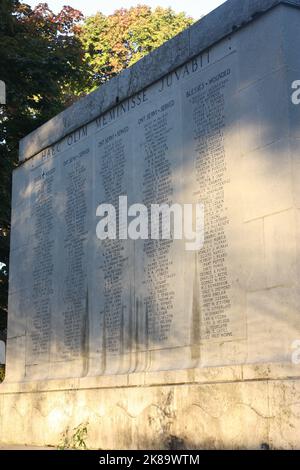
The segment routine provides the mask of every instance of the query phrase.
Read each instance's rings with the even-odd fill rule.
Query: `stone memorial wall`
[[[300,78],[300,60],[296,45],[300,34],[300,1],[230,0],[208,16],[22,140],[20,147],[20,163],[13,176],[12,222],[6,382],[2,387],[3,406],[13,410],[17,403],[34,404],[47,422],[54,421],[62,432],[66,425],[90,415],[95,427],[91,446],[110,447],[160,446],[157,436],[175,435],[189,446],[226,447],[257,447],[263,442],[290,447],[299,443],[284,420],[299,392],[296,381],[300,376],[294,358],[296,340],[300,340],[299,243],[299,136],[300,109],[291,100],[293,82]],[[132,222],[135,204],[143,204],[150,214],[150,205],[201,205],[204,209],[203,246],[194,249],[187,233],[181,238],[127,237],[128,225]],[[100,219],[98,209],[101,204],[112,204],[116,209],[117,239],[99,239],[96,233]],[[98,415],[103,428],[111,428],[119,439],[97,434]],[[54,442],[58,434],[49,432],[43,442]],[[126,220],[121,216],[120,207],[133,211]],[[38,425],[34,429],[32,442],[39,442]],[[232,427],[232,423],[250,423],[245,434],[243,424]],[[200,423],[201,433],[195,433],[194,422]],[[139,437],[142,428],[146,441]]]
[[[24,315],[25,359],[24,377],[44,378],[67,374],[76,375],[115,373],[193,367],[201,364],[201,345],[240,341],[246,338],[245,309],[242,286],[238,284],[239,265],[230,255],[236,233],[242,229],[242,213],[236,202],[239,196],[237,175],[234,171],[234,160],[240,153],[238,146],[233,144],[238,123],[235,94],[237,89],[237,52],[230,42],[214,50],[208,50],[171,72],[156,83],[127,99],[27,161],[16,172],[16,179],[25,183],[15,204],[28,213],[27,226],[19,219],[20,231],[18,243],[24,246],[22,256],[28,267],[19,281],[30,311],[13,311],[12,316]],[[149,239],[98,240],[96,233],[98,205],[110,203],[119,208],[119,196],[127,197],[127,207],[140,202],[150,210],[152,205],[204,204],[204,246],[199,250],[189,250],[185,239],[152,239],[149,225]],[[15,290],[12,276],[11,291]],[[13,252],[20,247],[13,244]]]

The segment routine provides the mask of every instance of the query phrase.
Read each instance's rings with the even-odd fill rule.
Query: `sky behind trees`
[[[91,15],[99,11],[107,15],[122,7],[127,8],[141,4],[148,5],[152,7],[160,6],[165,8],[170,7],[177,12],[183,11],[194,18],[198,19],[223,3],[226,0],[200,0],[202,1],[188,0],[183,1],[181,0],[111,0],[108,2],[98,0],[25,0],[23,1],[33,7],[42,1],[47,2],[50,8],[54,11],[60,10],[66,4],[78,9],[86,15]]]

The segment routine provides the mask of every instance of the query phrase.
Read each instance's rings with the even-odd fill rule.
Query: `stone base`
[[[75,427],[87,425],[86,446],[91,449],[218,449],[300,449],[300,367],[284,364],[268,364],[264,365],[240,366],[117,376],[93,377],[44,382],[4,383],[0,387],[0,442],[2,446],[9,444],[44,446],[59,446],[67,434],[71,436]]]

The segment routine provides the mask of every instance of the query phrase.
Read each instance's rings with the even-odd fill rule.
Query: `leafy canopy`
[[[121,70],[130,66],[147,54],[189,26],[193,22],[192,18],[188,17],[183,13],[176,14],[170,7],[166,9],[159,7],[154,10],[147,6],[140,5],[129,9],[118,9],[114,14],[106,16],[99,12],[95,15],[87,18],[79,32],[79,37],[85,51],[85,58],[89,65],[89,69],[94,88],[120,72]]]

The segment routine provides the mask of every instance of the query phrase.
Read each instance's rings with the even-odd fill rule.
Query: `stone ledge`
[[[54,144],[76,129],[90,122],[119,102],[137,93],[202,52],[206,50],[214,44],[252,21],[261,14],[280,4],[284,4],[300,8],[300,0],[242,0],[229,0],[197,22],[192,26],[167,42],[113,79],[56,116],[20,141],[19,162],[30,158],[42,150]]]
[[[88,449],[129,450],[133,449],[174,450],[195,450],[296,449],[300,448],[299,422],[300,400],[300,380],[260,380],[206,384],[196,384],[145,387],[106,389],[89,389],[65,391],[28,393],[0,394],[0,412],[1,416],[0,437],[1,446],[13,445],[48,446],[59,447],[67,434],[70,438],[74,430],[80,426],[87,426],[86,444]]]
[[[202,368],[182,370],[150,372],[119,375],[110,375],[104,376],[48,380],[16,383],[4,381],[0,386],[0,395],[22,393],[29,393],[57,391],[88,390],[95,389],[148,387],[178,385],[183,385],[204,384],[202,385],[255,381],[300,380],[300,365],[294,365],[290,363],[268,363],[266,364],[236,365],[231,366]]]

